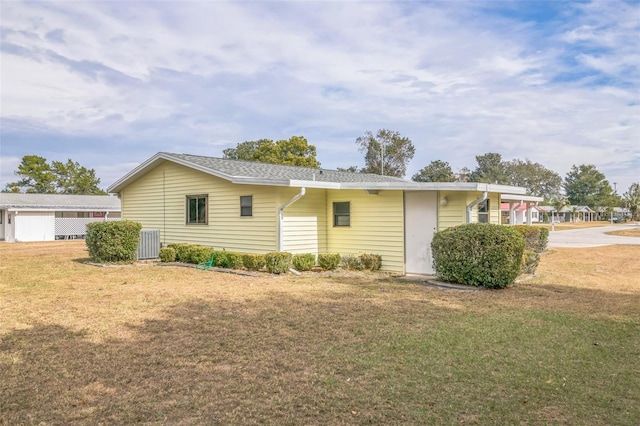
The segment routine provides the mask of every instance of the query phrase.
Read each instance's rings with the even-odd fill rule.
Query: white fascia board
[[[539,202],[543,201],[543,197],[514,194],[507,194],[502,193],[500,196],[501,200],[505,201],[509,201],[528,202],[526,201],[533,202]]]
[[[499,193],[526,194],[526,188],[506,185],[501,185],[473,182],[416,182],[417,186],[409,189],[416,190],[428,190],[451,191],[482,192]]]
[[[320,181],[295,180],[294,180],[290,180],[288,186],[300,188],[301,187],[311,188],[328,189],[341,189],[342,184],[334,182]]]
[[[418,189],[414,182],[345,182],[340,184],[340,189],[351,189],[374,190],[407,190]]]

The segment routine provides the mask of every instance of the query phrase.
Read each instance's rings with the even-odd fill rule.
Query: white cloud
[[[563,174],[575,163],[591,162],[616,174],[619,181],[636,179],[640,147],[640,125],[638,115],[638,77],[637,4],[610,2],[563,4],[563,12],[548,22],[499,14],[499,6],[470,3],[368,3],[120,2],[29,3],[7,2],[3,4],[2,103],[3,135],[32,133],[46,140],[46,134],[67,135],[74,151],[62,154],[73,158],[101,150],[114,163],[140,161],[160,150],[220,155],[225,145],[263,137],[278,138],[301,134],[317,145],[322,165],[330,168],[362,162],[353,140],[367,130],[390,127],[412,138],[418,149],[410,174],[437,158],[449,161],[454,167],[475,166],[474,156],[489,151],[501,151],[506,158],[527,157]],[[110,175],[108,164],[87,165]],[[16,144],[10,148],[12,155],[25,155]],[[101,140],[91,148],[90,138]]]

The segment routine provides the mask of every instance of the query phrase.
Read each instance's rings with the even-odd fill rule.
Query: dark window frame
[[[251,195],[248,195],[244,196],[240,196],[240,216],[243,217],[252,217],[253,215],[253,196]]]
[[[351,212],[350,201],[346,201],[342,202],[333,202],[333,227],[350,227],[350,220]],[[345,212],[344,206],[347,207]]]
[[[195,195],[186,195],[186,202],[185,221],[186,225],[192,225],[199,226],[208,225],[208,194],[199,194]],[[195,216],[193,219],[191,213],[192,212],[191,205],[192,200],[195,202],[194,208]],[[201,199],[203,199],[203,203],[199,203]],[[204,211],[202,214],[201,212],[203,207]]]

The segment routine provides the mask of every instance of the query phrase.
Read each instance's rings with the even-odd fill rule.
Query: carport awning
[[[509,202],[510,201],[523,203],[528,202],[538,202],[543,201],[543,197],[533,196],[522,195],[512,194],[500,194],[501,201],[505,201]]]

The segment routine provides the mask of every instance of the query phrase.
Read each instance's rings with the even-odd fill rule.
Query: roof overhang
[[[163,161],[170,161],[202,172],[211,175],[230,181],[233,181],[233,177],[223,173],[214,172],[210,169],[183,160],[172,156],[169,156],[162,152],[159,152],[139,165],[107,188],[107,192],[112,193],[118,193],[130,182],[145,174],[147,171]]]
[[[524,195],[517,194],[511,193],[501,193],[500,197],[502,201],[521,202],[519,203],[532,202],[539,202],[543,201],[543,197]],[[512,190],[508,192],[513,192]]]
[[[428,191],[461,191],[503,193],[526,194],[526,188],[482,183],[458,182],[446,182],[442,183],[402,181],[394,182],[336,182],[261,178],[242,176],[234,176],[220,172],[159,152],[138,166],[107,188],[108,193],[118,193],[132,181],[143,175],[150,169],[164,161],[168,161],[179,164],[228,181],[235,184],[292,187],[299,187],[326,189],[344,189],[381,190]]]
[[[519,194],[526,195],[526,188],[522,187],[474,182],[426,182],[424,183],[416,182],[417,187],[411,189],[420,190],[456,191],[477,192],[504,193]]]

